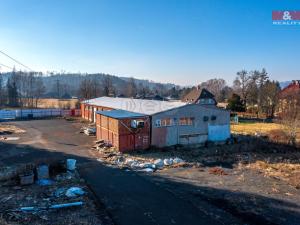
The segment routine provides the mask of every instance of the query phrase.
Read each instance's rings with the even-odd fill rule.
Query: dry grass
[[[257,161],[254,163],[250,163],[247,167],[251,169],[254,169],[261,172],[266,176],[267,176],[283,180],[287,182],[291,185],[297,187],[295,188],[300,188],[300,179],[299,181],[300,175],[300,164],[298,163],[294,164],[290,163],[269,163],[262,161]]]
[[[247,123],[231,124],[231,129],[233,133],[237,133],[253,135],[256,133],[268,134],[271,130],[275,130],[282,129],[282,125],[281,124],[273,123],[262,123],[256,122],[258,123]]]
[[[65,108],[67,109],[72,108],[70,109],[76,108],[76,106],[79,102],[79,100],[77,99],[40,99],[38,104],[38,108]]]
[[[271,131],[285,130],[287,129],[284,129],[283,125],[276,123],[268,123],[256,122],[254,123],[247,123],[231,124],[231,129],[232,133],[242,134],[247,135],[255,135],[255,133],[259,133],[263,135],[269,135]],[[300,128],[297,133],[297,141],[300,141]]]

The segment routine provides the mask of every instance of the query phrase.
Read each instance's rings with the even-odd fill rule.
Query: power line
[[[13,70],[13,68],[9,66],[5,65],[1,63],[0,64],[0,68],[2,66]]]
[[[20,62],[7,54],[0,50],[0,54],[1,53],[12,60],[26,68],[32,71],[34,71],[32,69],[25,65]]]

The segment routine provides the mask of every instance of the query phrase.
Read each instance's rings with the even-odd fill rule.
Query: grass
[[[38,108],[71,108],[71,109],[75,108],[79,101],[78,99],[57,99],[51,98],[53,99],[40,99],[38,103]]]
[[[244,122],[236,124],[232,123],[231,126],[231,132],[234,134],[252,135],[256,135],[254,134],[257,133],[264,135],[269,135],[271,131],[276,130],[285,130],[282,124],[274,123],[254,122]],[[296,141],[299,143],[300,143],[300,128],[299,130],[298,128]]]
[[[282,129],[283,128],[281,124],[273,123],[269,123],[255,122],[253,123],[247,123],[231,124],[231,130],[233,133],[237,133],[253,135],[256,133],[259,133],[266,134],[266,135],[272,130]]]

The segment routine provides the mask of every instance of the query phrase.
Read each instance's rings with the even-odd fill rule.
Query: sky
[[[288,26],[272,25],[272,10],[300,10],[300,0],[93,0],[0,0],[0,50],[15,58],[35,71],[58,71],[90,73],[100,72],[105,73],[184,85],[194,85],[212,78],[224,78],[230,85],[240,69],[252,70],[266,68],[271,79],[282,81],[300,79],[300,25]],[[0,63],[19,69],[25,69],[6,57],[0,54]],[[0,71],[5,72],[6,68],[2,66]]]

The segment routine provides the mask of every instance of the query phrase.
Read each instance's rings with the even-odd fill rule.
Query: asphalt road
[[[0,156],[1,164],[8,165],[13,163],[39,161],[52,159],[63,159],[72,157],[78,159],[78,164],[79,170],[82,176],[87,182],[99,200],[104,205],[115,224],[120,225],[139,225],[170,224],[193,225],[203,224],[207,225],[222,224],[241,224],[241,223],[225,213],[223,218],[216,217],[213,212],[220,210],[212,206],[208,206],[206,202],[198,202],[199,205],[192,204],[190,200],[174,193],[160,185],[158,181],[145,174],[122,170],[106,166],[97,161],[89,147],[90,147],[95,139],[79,133],[80,124],[70,122],[60,119],[53,120],[42,120],[24,121],[12,122],[16,125],[26,130],[26,133],[18,135],[21,138],[17,141],[13,141],[0,145]],[[169,182],[165,180],[162,182]]]

